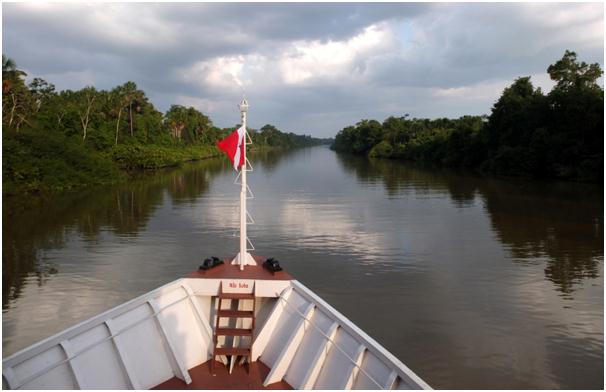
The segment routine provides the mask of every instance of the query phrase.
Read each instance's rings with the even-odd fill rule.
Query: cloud
[[[235,86],[241,87],[243,85],[241,79],[242,72],[244,65],[244,56],[233,56],[229,57],[218,57],[211,60],[203,61],[194,64],[190,67],[180,71],[182,79],[186,82],[191,83],[197,83],[203,87],[207,86],[215,88],[232,88]]]
[[[160,111],[175,103],[190,104],[210,114],[218,126],[232,126],[240,120],[235,107],[244,89],[251,104],[250,121],[255,128],[269,122],[285,130],[322,136],[334,135],[338,130],[363,118],[383,119],[388,116],[406,113],[418,117],[456,117],[466,114],[486,114],[503,89],[517,77],[533,75],[533,81],[548,90],[550,82],[544,79],[546,67],[560,58],[566,49],[575,50],[582,61],[603,63],[604,16],[601,4],[518,4],[336,3],[247,3],[117,4],[111,3],[91,4],[3,3],[3,51],[32,76],[40,76],[62,88],[78,89],[89,83],[106,90],[131,79],[144,89]]]
[[[466,100],[479,100],[483,101],[488,100],[494,101],[498,99],[503,90],[511,84],[512,80],[499,80],[495,81],[485,81],[478,83],[459,87],[437,88],[433,91],[433,95],[437,98],[452,98]],[[555,84],[549,77],[547,73],[530,75],[531,81],[535,87],[540,87],[544,90],[549,91]]]
[[[393,47],[393,38],[390,31],[385,26],[371,25],[364,29],[361,33],[346,40],[338,41],[329,40],[323,42],[319,40],[294,42],[289,50],[285,51],[279,61],[279,69],[282,74],[283,81],[288,84],[302,84],[311,79],[339,79],[345,77],[353,72],[363,73],[365,68],[364,64],[366,59],[377,53]]]

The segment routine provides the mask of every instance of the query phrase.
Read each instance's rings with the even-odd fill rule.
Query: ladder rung
[[[222,347],[220,348],[215,348],[214,353],[215,356],[220,355],[233,355],[250,356],[250,348],[242,347]]]
[[[249,311],[229,310],[219,310],[218,312],[218,316],[221,317],[242,318],[252,318],[255,316],[254,315],[253,311]]]
[[[220,293],[219,296],[220,299],[255,299],[255,298],[254,294],[250,293]]]
[[[218,328],[216,334],[216,335],[225,336],[252,336],[252,329],[230,328]]]

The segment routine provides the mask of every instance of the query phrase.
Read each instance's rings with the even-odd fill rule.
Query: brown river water
[[[256,198],[248,203],[256,224],[248,229],[257,254],[274,257],[291,273],[392,352],[434,388],[602,388],[604,373],[603,186],[489,178],[455,171],[422,168],[403,163],[337,155],[324,146],[292,151],[253,154],[254,171],[248,179]],[[238,188],[226,159],[213,159],[144,175],[118,186],[80,190],[53,196],[3,199],[3,246],[2,339],[3,357],[194,270],[207,255],[227,256],[238,252]]]

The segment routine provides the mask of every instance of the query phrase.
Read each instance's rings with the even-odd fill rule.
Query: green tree
[[[55,86],[40,78],[35,78],[28,84],[30,94],[32,95],[35,105],[35,112],[37,112],[41,109],[42,105],[48,102],[55,94]]]
[[[577,54],[573,51],[566,50],[564,56],[546,69],[552,80],[556,81],[556,89],[562,90],[587,88],[596,90],[600,88],[596,81],[603,73],[598,63],[589,64],[577,61]]]
[[[28,76],[25,72],[18,69],[16,64],[14,60],[2,54],[2,70],[3,88],[3,92],[7,91],[11,88],[13,84],[23,82],[23,77]]]
[[[115,145],[118,145],[122,117],[125,111],[128,116],[128,126],[130,137],[134,139],[134,121],[135,113],[141,111],[141,102],[146,100],[144,92],[138,89],[136,83],[129,81],[111,90],[109,99],[109,103],[111,116],[115,118],[116,122],[115,129]]]
[[[27,74],[17,68],[16,63],[11,59],[3,55],[2,73],[3,83],[3,97],[2,101],[3,111],[3,123],[8,129],[12,129],[18,132],[23,123],[29,123],[28,119],[32,111],[33,104],[31,95],[25,84],[24,79]]]
[[[547,102],[544,97],[540,88],[535,89],[529,77],[521,77],[515,80],[513,84],[505,89],[501,96],[493,106],[488,125],[487,131],[489,148],[493,150],[498,150],[499,146],[505,145],[512,146],[528,141],[529,136],[532,131],[544,123],[547,106]]]
[[[81,90],[76,93],[76,108],[82,129],[82,140],[85,141],[87,136],[87,132],[89,128],[92,118],[95,114],[97,97],[97,92],[95,88],[91,86],[88,86]]]
[[[280,135],[279,137],[280,131],[276,127],[270,124],[267,124],[260,128],[259,134],[262,141],[265,145],[272,146],[278,146],[280,142]]]
[[[548,67],[548,74],[557,83],[548,96],[550,110],[549,121],[546,127],[549,133],[546,142],[555,155],[554,168],[558,176],[563,177],[599,180],[603,177],[603,149],[604,133],[603,88],[596,82],[603,73],[598,63],[590,64],[577,61],[575,52],[566,51],[563,57],[554,64]]]
[[[216,133],[210,119],[193,107],[185,107],[181,105],[172,105],[165,115],[165,123],[171,136],[176,139],[191,143],[214,143],[216,139]]]

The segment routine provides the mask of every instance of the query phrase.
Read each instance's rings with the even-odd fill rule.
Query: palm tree
[[[22,77],[27,75],[24,71],[18,70],[15,61],[3,54],[2,57],[2,65],[3,93],[5,94],[9,91],[16,81]]]
[[[15,130],[18,131],[21,123],[27,122],[29,93],[23,79],[26,73],[17,69],[16,64],[13,60],[3,54],[2,59],[2,90],[3,94],[2,101],[3,119],[8,127],[16,126]]]
[[[6,72],[13,71],[16,69],[16,65],[14,61],[3,54],[2,57],[2,70],[3,74]]]

